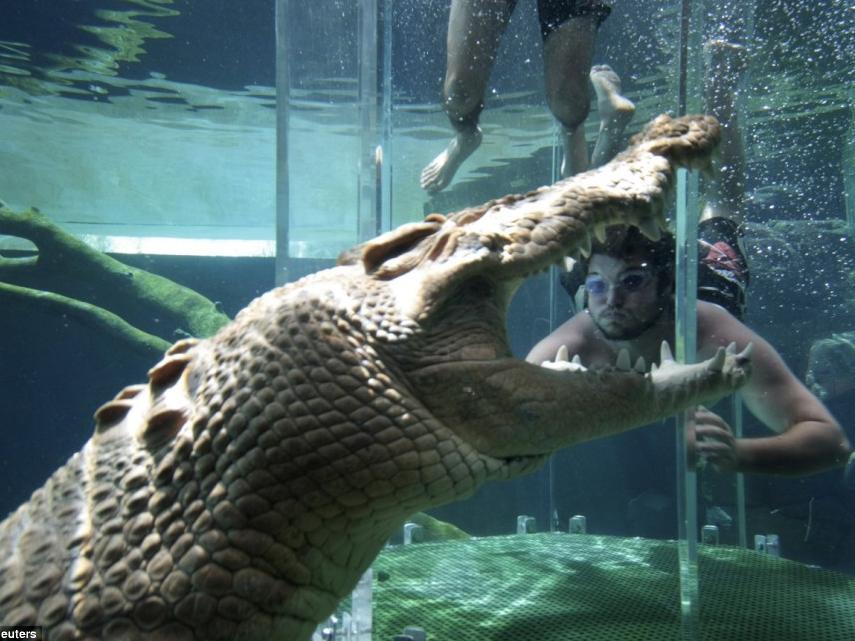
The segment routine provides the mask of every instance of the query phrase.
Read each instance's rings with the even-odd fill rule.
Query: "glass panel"
[[[445,188],[426,192],[420,185],[420,174],[449,143],[454,132],[440,100],[446,68],[446,44],[451,8],[444,2],[377,4],[375,28],[353,12],[338,12],[331,6],[289,16],[295,40],[283,44],[287,58],[288,230],[291,274],[298,256],[316,255],[303,249],[311,245],[328,257],[340,248],[326,236],[314,238],[311,225],[326,233],[342,233],[357,241],[358,218],[325,219],[310,198],[294,194],[295,183],[328,192],[328,185],[317,183],[318,169],[295,164],[323,138],[324,166],[344,168],[330,172],[344,187],[335,197],[352,203],[337,212],[354,211],[353,203],[363,203],[364,189],[379,181],[381,227],[387,218],[392,227],[419,220],[430,212],[452,212],[508,193],[527,191],[560,176],[563,136],[544,99],[544,51],[534,6],[520,4],[496,45],[495,60],[484,90],[485,108],[480,119],[483,142],[447,179]],[[472,535],[508,535],[520,530],[568,530],[572,517],[585,515],[588,532],[603,536],[580,542],[593,567],[618,562],[651,572],[668,587],[656,596],[672,604],[678,576],[676,548],[654,542],[635,545],[625,538],[639,533],[671,539],[675,535],[674,442],[653,431],[642,431],[561,452],[545,470],[512,482],[487,484],[473,498],[431,510],[429,515]],[[594,61],[608,62],[622,80],[621,93],[634,103],[636,114],[619,138],[620,146],[656,114],[675,109],[679,79],[680,3],[648,2],[638,6],[617,8],[600,29]],[[570,296],[558,287],[558,271],[528,282],[516,296],[509,313],[508,332],[513,352],[520,357],[576,309]],[[355,169],[366,157],[365,137],[364,105],[353,91],[314,103],[300,93],[334,73],[359,84],[368,75],[365,54],[377,63],[378,138],[382,147],[382,165],[363,175]],[[584,127],[588,143],[585,155],[593,153],[602,115],[593,107]],[[653,606],[656,627],[670,619],[670,630],[677,631],[677,610],[661,603]],[[334,52],[318,49],[336,31],[344,32]],[[520,553],[537,547],[532,543],[513,543]],[[384,566],[375,566],[374,577],[388,576]],[[343,137],[336,145],[326,138],[335,133]],[[357,192],[346,192],[350,175]],[[400,537],[417,538],[412,527]],[[491,15],[490,19],[504,22],[508,15]],[[483,14],[472,28],[483,28]],[[468,582],[489,580],[476,574]],[[479,552],[465,553],[472,563]],[[373,621],[379,632],[383,615]],[[670,568],[664,568],[660,555],[669,560]],[[646,456],[638,457],[640,443]],[[578,518],[572,527],[582,529]]]
[[[559,177],[561,162],[561,135],[544,100],[543,53],[534,4],[519,3],[498,46],[495,64],[485,91],[485,107],[479,118],[484,142],[464,161],[446,188],[429,196],[418,186],[421,172],[449,142],[453,132],[439,100],[446,69],[445,46],[450,11],[447,2],[421,3],[416,11],[410,3],[397,2],[393,8],[392,86],[393,90],[391,147],[384,147],[384,159],[392,158],[392,226],[421,219],[426,213],[455,211],[509,193],[532,189]],[[635,568],[669,572],[669,590],[677,590],[678,567],[676,549],[655,541],[636,546],[624,539],[638,534],[665,539],[676,537],[674,439],[653,428],[577,447],[557,454],[546,470],[512,482],[486,484],[473,498],[431,510],[429,514],[475,535],[503,535],[515,532],[518,516],[533,516],[538,531],[557,529],[567,532],[572,516],[585,515],[588,532],[606,537],[592,537],[585,551],[592,567],[618,562]],[[645,2],[618,6],[600,29],[594,61],[609,64],[622,79],[622,93],[635,103],[636,112],[620,143],[656,115],[676,108],[679,77],[677,60],[680,31],[680,3]],[[512,304],[507,325],[514,354],[521,356],[573,312],[572,298],[558,286],[557,271],[526,283]],[[601,124],[594,100],[585,128],[591,154]],[[671,621],[670,631],[676,634],[679,611],[671,605],[654,615]],[[480,563],[477,549],[465,553],[474,567]],[[470,581],[485,585],[488,578],[475,573]],[[520,555],[529,547],[522,541],[518,547]],[[610,616],[606,608],[600,613],[604,620]],[[664,596],[670,605],[678,597]],[[450,574],[456,561],[445,566]]]
[[[448,142],[453,132],[437,101],[445,71],[445,40],[449,16],[447,3],[434,2],[419,7],[419,22],[412,20],[412,7],[407,3],[396,3],[394,11],[393,58],[393,162],[392,215],[394,224],[417,220],[426,213],[452,211],[512,192],[521,192],[551,181],[560,171],[561,149],[554,119],[544,103],[543,55],[534,7],[520,4],[501,39],[486,93],[485,108],[480,118],[483,144],[463,163],[447,188],[428,198],[419,187],[419,173]],[[579,513],[592,515],[592,532],[614,534],[632,532],[626,525],[626,504],[648,488],[634,492],[631,472],[624,478],[601,478],[611,467],[586,464],[598,460],[591,453],[602,449],[604,458],[627,457],[633,446],[629,437],[602,443],[592,443],[558,455],[546,471],[511,484],[488,484],[474,500],[442,507],[432,513],[481,535],[511,532],[518,514],[535,515],[540,530],[549,529],[555,520],[566,531],[569,518]],[[629,125],[622,142],[655,115],[673,108],[676,98],[676,45],[679,32],[679,4],[652,2],[638,8],[619,7],[601,26],[594,61],[609,63],[621,77],[624,94],[636,103],[636,114]],[[572,305],[564,291],[557,287],[556,272],[548,279],[541,277],[526,284],[516,297],[509,315],[509,335],[515,353],[523,355],[539,340],[567,318]],[[599,120],[594,103],[585,128],[590,147],[597,138]],[[673,495],[673,465],[669,463],[665,494]],[[542,487],[552,477],[555,492],[545,496]]]
[[[462,164],[446,188],[431,195],[420,187],[420,172],[447,146],[454,132],[441,105],[451,4],[445,0],[423,3],[395,2],[392,9],[392,130],[390,159],[393,177],[391,195],[392,226],[419,220],[431,212],[453,212],[510,193],[522,192],[552,181],[554,124],[543,102],[542,48],[533,6],[519,4],[498,44],[495,64],[485,91],[485,109],[480,120],[484,143]],[[538,532],[549,531],[551,523],[546,469],[509,483],[488,483],[472,498],[429,511],[431,515],[477,536],[513,534],[517,529],[517,516],[532,516]],[[543,277],[526,285],[511,307],[508,323],[510,341],[515,354],[524,355],[531,345],[549,330],[548,280]],[[498,10],[485,11],[490,20],[499,20]]]
[[[370,89],[361,85],[361,61],[362,4],[340,0],[322,0],[318,2],[278,2],[280,26],[280,66],[287,63],[287,76],[280,101],[288,113],[286,127],[288,179],[287,195],[288,215],[288,247],[282,247],[291,259],[333,259],[343,250],[357,243],[359,236],[360,187],[363,183],[363,169],[372,172],[373,167],[364,167],[362,126],[365,116],[361,91]],[[376,64],[376,56],[371,56],[375,42],[371,40],[372,51],[365,52],[368,59]],[[366,20],[376,19],[375,11],[370,8]],[[300,268],[295,266],[290,278],[300,275]]]
[[[553,169],[552,146],[554,139],[554,124],[543,104],[542,52],[533,7],[521,7],[511,16],[506,30],[499,41],[493,69],[485,88],[485,109],[480,121],[484,142],[460,167],[446,188],[432,195],[420,187],[420,173],[445,147],[454,133],[442,108],[443,79],[446,73],[446,43],[451,3],[445,0],[422,3],[396,2],[393,11],[393,104],[392,121],[394,134],[392,162],[394,168],[393,205],[393,225],[420,219],[426,213],[455,211],[508,193],[521,192],[550,181]],[[483,20],[501,21],[498,8],[473,19],[476,24]],[[467,98],[477,104],[477,94]],[[504,3],[492,3],[496,8]]]
[[[854,45],[850,20],[841,20],[835,3],[761,1],[744,3],[703,1],[706,94],[715,83],[724,87],[712,101],[712,110],[731,130],[725,132],[720,166],[742,167],[743,175],[737,183],[738,209],[745,221],[742,240],[751,276],[744,324],[768,341],[787,366],[773,392],[769,372],[774,366],[768,357],[755,356],[754,391],[744,403],[720,403],[710,409],[724,420],[737,438],[738,459],[745,477],[708,463],[698,470],[699,516],[708,546],[701,546],[701,610],[704,635],[773,636],[788,628],[807,638],[849,634],[851,616],[796,607],[807,567],[853,572],[849,543],[851,499],[842,485],[839,469],[848,458],[835,424],[852,416],[851,386],[839,377],[852,375],[841,356],[853,351],[844,345],[855,317],[849,294],[855,248],[848,226],[847,181],[851,181],[851,63]],[[779,599],[749,601],[766,586],[774,583]],[[844,575],[818,572],[823,581],[848,581]],[[800,420],[805,414],[818,417],[813,430]],[[778,555],[793,562],[785,564],[769,557]],[[745,149],[727,144],[742,139]],[[773,439],[772,428],[785,434]]]

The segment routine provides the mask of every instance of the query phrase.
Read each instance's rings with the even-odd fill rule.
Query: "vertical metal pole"
[[[392,140],[392,99],[393,95],[392,76],[392,46],[393,0],[379,0],[381,7],[378,15],[382,17],[382,93],[381,97],[382,107],[381,125],[382,129],[381,143],[382,159],[378,199],[380,203],[377,234],[387,231],[394,225],[392,214],[393,201],[392,196],[392,159],[393,155]]]
[[[697,234],[697,208],[690,206],[691,195],[697,193],[697,177],[680,168],[677,177],[676,219],[675,348],[677,361],[687,363],[694,362],[696,349]],[[678,539],[681,615],[681,640],[695,641],[699,636],[697,500],[697,479],[695,471],[687,463],[686,433],[690,411],[678,415],[676,422],[677,479]],[[681,0],[680,29],[680,41],[678,45],[678,68],[677,113],[682,116],[687,111],[688,82],[688,48],[690,32],[691,0]]]
[[[358,187],[357,238],[358,242],[364,242],[375,236],[380,225],[378,218],[378,202],[381,177],[378,173],[383,163],[383,155],[378,133],[379,110],[378,97],[378,0],[360,0],[359,27],[358,75],[360,126],[360,151],[358,173]]]
[[[548,272],[548,296],[547,300],[549,332],[551,332],[565,319],[566,307],[559,307],[564,300],[563,296],[557,295],[561,267],[551,267]],[[561,125],[553,121],[552,148],[550,174],[550,184],[561,179],[561,165],[564,160],[563,154],[565,153],[561,133]],[[546,480],[548,517],[550,524],[550,531],[555,531],[554,516],[557,512],[555,480],[555,465],[554,458],[550,458],[546,468]],[[577,312],[581,310],[573,310]]]
[[[275,284],[280,285],[288,281],[290,226],[290,205],[288,144],[290,76],[288,42],[288,0],[276,0],[275,19],[276,52],[275,71],[276,93],[276,179],[275,270]]]
[[[747,548],[747,527],[745,497],[745,477],[743,473],[738,473],[735,480],[736,486],[737,528],[739,546],[743,548]],[[734,435],[738,440],[743,437],[743,407],[741,397],[737,394],[732,394],[732,419]]]
[[[681,599],[682,623],[682,640],[689,641],[698,638],[698,601],[697,548],[698,542],[697,519],[697,474],[687,463],[687,452],[686,433],[689,422],[690,410],[679,415],[676,421],[677,457],[677,489]],[[677,195],[677,242],[675,308],[675,347],[677,361],[687,363],[694,362],[696,345],[697,239],[697,219],[688,202],[691,193],[697,193],[690,186],[690,177],[686,171],[681,169],[678,174]]]
[[[372,641],[373,627],[373,572],[370,567],[360,578],[352,594],[352,629],[354,641]]]
[[[361,137],[358,173],[358,197],[357,230],[358,242],[364,242],[377,235],[382,227],[383,212],[384,166],[388,164],[383,147],[386,132],[384,119],[384,139],[380,135],[380,109],[387,106],[381,99],[378,75],[383,74],[383,88],[386,88],[387,74],[391,75],[391,67],[387,70],[380,54],[387,54],[384,36],[384,47],[378,50],[379,34],[380,29],[387,30],[392,26],[385,20],[381,21],[379,8],[384,0],[359,0],[359,26],[358,77]],[[352,595],[352,612],[356,641],[371,641],[373,629],[372,569],[370,568],[363,574]]]

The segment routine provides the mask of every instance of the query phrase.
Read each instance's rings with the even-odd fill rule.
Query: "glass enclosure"
[[[549,3],[448,0],[257,0],[238,4],[215,0],[12,0],[0,12],[0,328],[0,407],[7,430],[0,458],[2,514],[12,512],[90,437],[94,410],[145,373],[175,339],[210,335],[255,297],[272,288],[333,265],[341,252],[391,229],[553,183],[562,177],[566,133],[552,112],[550,41],[565,19],[545,20]],[[431,639],[496,638],[607,639],[710,639],[785,638],[793,630],[816,630],[815,639],[855,638],[855,617],[845,604],[855,589],[855,475],[842,460],[819,474],[790,474],[784,462],[761,473],[740,474],[696,461],[693,414],[560,450],[540,469],[518,479],[484,484],[473,496],[415,515],[383,551],[357,590],[314,638],[392,639],[408,626],[424,628]],[[621,147],[656,116],[716,111],[740,145],[738,234],[751,271],[744,322],[776,350],[788,370],[832,413],[851,441],[855,435],[855,141],[853,115],[855,28],[851,7],[838,0],[612,0],[584,67],[608,64],[619,80],[614,94],[635,106],[620,132]],[[698,242],[698,222],[715,202],[711,185],[734,149],[721,149],[715,169],[702,176],[680,170],[666,217],[676,237],[674,353],[681,362],[697,362],[710,328],[697,324],[699,267],[710,247]],[[487,69],[483,101],[453,128],[443,108],[448,46],[457,46],[451,4],[475,10],[481,23],[506,11],[507,30],[497,34],[495,60]],[[583,308],[584,274],[575,282],[558,266],[525,281],[509,306],[506,327],[511,350],[518,359]],[[768,438],[778,417],[757,419],[750,410],[774,404],[730,396],[711,408],[739,440]],[[477,117],[481,144],[463,154],[441,190],[422,189],[423,171]],[[595,154],[610,103],[585,83],[584,156]],[[165,277],[182,290],[146,280],[145,272]],[[636,605],[627,615],[615,603]]]

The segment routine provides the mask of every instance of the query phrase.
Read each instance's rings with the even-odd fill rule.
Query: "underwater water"
[[[448,0],[280,2],[290,20],[277,50],[275,0],[236,3],[223,0],[7,0],[0,12],[0,202],[15,213],[34,208],[73,237],[127,266],[126,280],[140,282],[136,268],[162,276],[206,297],[213,328],[280,281],[330,266],[340,252],[380,231],[548,184],[560,177],[560,131],[545,102],[543,49],[533,0],[520,0],[498,49],[481,116],[483,143],[462,165],[447,189],[430,195],[419,187],[420,172],[447,144],[453,132],[440,105],[449,12]],[[594,62],[612,65],[636,111],[624,135],[629,137],[659,113],[676,113],[683,99],[689,111],[703,109],[703,42],[714,37],[743,43],[749,55],[737,102],[745,148],[745,249],[751,270],[746,322],[777,349],[792,372],[822,398],[849,437],[855,441],[855,135],[852,104],[855,30],[851,7],[839,0],[756,0],[744,3],[703,0],[616,0],[597,37]],[[105,279],[80,255],[0,218],[0,287],[0,371],[0,414],[4,428],[0,462],[0,514],[12,512],[90,437],[93,412],[126,385],[144,380],[164,344],[204,332],[166,303],[180,298],[172,289],[124,291],[120,264]],[[533,517],[538,531],[567,530],[571,517],[582,514],[592,535],[673,539],[678,537],[677,445],[671,422],[561,450],[541,471],[512,481],[486,484],[473,497],[431,510],[431,515],[477,537],[513,534],[520,514]],[[855,574],[855,492],[838,469],[798,479],[748,474],[740,491],[735,476],[707,468],[697,475],[698,526],[716,524],[722,544],[753,546],[754,534],[779,534],[783,558]],[[551,272],[528,280],[508,310],[508,340],[518,358],[573,313],[572,303]],[[110,310],[157,339],[144,345],[91,320],[87,308],[69,305],[66,298]],[[682,5],[691,11],[685,77],[679,71]],[[600,124],[594,92],[584,130],[591,149]],[[58,267],[29,275],[17,266],[37,254]],[[768,429],[745,410],[745,435],[768,436]],[[18,287],[67,297],[37,304]],[[285,85],[277,86],[277,61],[289,62]],[[738,420],[727,401],[716,408],[733,424]],[[672,602],[662,612],[678,621],[680,609]]]

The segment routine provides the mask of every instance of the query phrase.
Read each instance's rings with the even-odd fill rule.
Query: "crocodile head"
[[[82,450],[0,528],[5,589],[0,599],[2,619],[94,638],[305,639],[351,589],[387,539],[410,513],[469,495],[486,480],[512,477],[535,469],[557,448],[635,427],[736,389],[747,377],[747,357],[723,352],[709,362],[685,367],[668,362],[651,374],[620,365],[603,373],[544,368],[513,358],[505,332],[505,309],[519,283],[567,256],[589,251],[591,238],[613,223],[630,223],[655,238],[663,222],[664,201],[677,165],[704,167],[718,139],[718,126],[712,118],[658,118],[611,164],[522,196],[510,196],[448,216],[432,215],[348,251],[337,266],[264,294],[211,340],[179,342],[151,372],[148,385],[128,388],[98,411],[96,433]],[[20,585],[32,560],[57,570],[39,585],[39,606]]]
[[[562,261],[565,256],[589,255],[592,235],[603,241],[608,225],[633,224],[649,237],[657,240],[664,225],[664,203],[677,166],[704,167],[719,137],[716,120],[704,117],[675,120],[663,115],[632,141],[630,148],[608,165],[523,195],[510,196],[447,216],[432,214],[421,222],[403,226],[347,253],[340,261],[364,280],[355,288],[369,294],[354,315],[363,320],[376,355],[435,420],[483,459],[491,477],[513,475],[531,468],[560,447],[638,426],[671,414],[703,397],[718,398],[742,382],[746,373],[735,353],[731,359],[723,353],[702,367],[675,369],[672,359],[664,359],[667,369],[645,376],[621,362],[612,370],[587,372],[571,365],[542,368],[520,361],[512,356],[505,330],[505,311],[518,286],[528,277]]]

